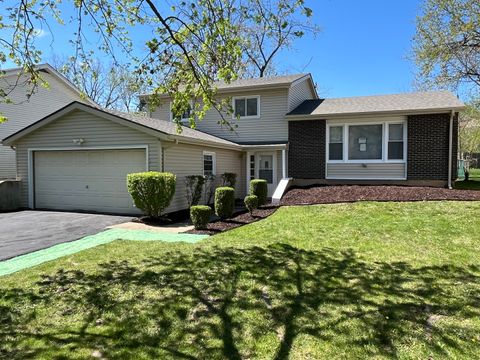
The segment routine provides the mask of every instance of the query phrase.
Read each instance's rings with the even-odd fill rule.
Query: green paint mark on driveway
[[[195,243],[209,236],[207,235],[181,234],[137,230],[115,229],[110,229],[97,234],[85,237],[75,241],[58,244],[51,247],[20,256],[0,262],[0,276],[3,276],[53,260],[104,244],[110,243],[115,240],[150,241],[182,242]]]

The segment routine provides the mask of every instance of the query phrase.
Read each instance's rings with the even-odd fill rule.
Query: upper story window
[[[260,117],[260,96],[253,96],[249,97],[233,97],[233,103],[234,117],[245,118],[256,118]]]
[[[392,162],[405,162],[406,136],[406,125],[402,122],[387,121],[378,123],[334,124],[328,125],[327,130],[327,158],[329,162],[341,163]]]
[[[186,111],[185,111],[181,114],[175,114],[172,110],[170,115],[172,121],[176,119],[178,119],[182,122],[185,123],[189,123],[189,119],[191,115],[191,104]],[[172,109],[172,104],[170,101],[170,109]]]

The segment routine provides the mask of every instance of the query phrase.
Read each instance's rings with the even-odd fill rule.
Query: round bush
[[[132,197],[135,206],[144,212],[145,215],[153,217],[160,217],[164,211],[170,204],[175,193],[176,183],[176,176],[171,173],[149,172],[145,172],[141,173],[133,173],[127,175],[127,187],[129,192]]]
[[[235,200],[235,192],[233,188],[229,187],[218,187],[215,192],[215,211],[216,215],[223,219],[228,218],[232,216],[234,210]]]
[[[213,212],[211,208],[209,206],[203,205],[198,205],[190,207],[190,217],[195,229],[205,229],[208,223]]]
[[[254,179],[250,181],[250,195],[256,195],[258,198],[258,206],[264,205],[267,201],[268,192],[267,181],[263,179]]]
[[[244,202],[246,207],[250,214],[252,214],[255,209],[257,209],[258,205],[258,197],[255,195],[249,195],[245,197]]]

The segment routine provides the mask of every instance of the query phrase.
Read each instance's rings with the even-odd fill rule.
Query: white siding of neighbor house
[[[359,163],[344,163],[340,164],[327,164],[327,178],[355,180],[370,179],[368,180],[383,179],[401,179],[405,178],[405,164],[401,163],[368,163],[363,165]]]
[[[39,86],[31,97],[27,99],[26,95],[28,91],[24,84],[26,80],[24,76],[18,80],[17,86],[13,86],[17,81],[18,75],[11,75],[4,78],[0,79],[0,86],[2,89],[12,87],[13,89],[9,96],[13,103],[4,103],[0,102],[0,114],[8,118],[7,122],[0,124],[0,141],[10,135],[35,122],[75,100],[81,101],[80,96],[68,86],[49,73],[42,72],[42,78],[49,83],[49,88]],[[8,147],[0,145],[0,178],[16,178],[15,152]]]
[[[387,180],[391,179],[398,180],[406,178],[406,163],[387,162],[381,163],[374,163],[370,162],[362,163],[359,161],[355,163],[327,163],[326,172],[327,179],[368,180]],[[407,125],[406,120],[406,116],[358,116],[356,117],[347,117],[343,118],[327,119],[327,125],[331,125],[372,123],[399,122],[405,121],[405,126]],[[327,143],[328,148],[328,139],[326,139]]]
[[[297,81],[297,82],[293,83],[290,89],[288,99],[288,113],[294,109],[298,106],[305,100],[310,99],[314,99],[315,95],[310,85],[308,78],[304,78]]]
[[[258,91],[254,90],[248,91],[240,91],[228,96],[236,97],[251,96],[260,96],[260,118],[255,118],[237,119],[224,114],[225,118],[234,126],[237,125],[234,131],[218,124],[221,119],[220,114],[215,110],[208,111],[204,119],[197,124],[197,130],[199,130],[235,142],[255,142],[284,141],[288,141],[288,124],[285,118],[288,108],[288,89],[275,89]],[[151,117],[166,120],[170,120],[170,102],[167,98],[157,109],[150,114]]]
[[[185,177],[189,175],[203,175],[203,151],[215,152],[216,160],[216,186],[220,185],[220,174],[227,172],[232,172],[237,174],[236,194],[236,198],[243,198],[245,195],[245,155],[239,151],[215,148],[180,143],[175,145],[168,145],[164,150],[164,171],[175,173],[177,177],[177,184],[174,198],[170,206],[166,211],[171,212],[188,208],[185,196],[186,191],[185,184]]]
[[[106,147],[110,146],[115,147],[141,145],[148,145],[148,156],[149,170],[154,171],[161,171],[161,145],[159,140],[155,137],[130,128],[82,111],[75,110],[71,112],[20,139],[16,144],[17,148],[17,162],[18,174],[21,179],[21,206],[28,207],[28,148],[78,148],[79,151],[84,147]],[[82,138],[86,140],[82,146],[74,145],[73,139]]]

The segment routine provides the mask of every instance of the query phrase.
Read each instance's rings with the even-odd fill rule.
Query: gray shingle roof
[[[107,109],[97,106],[90,106],[96,109],[115,116],[160,132],[170,135],[217,143],[224,145],[238,146],[238,144],[200,131],[185,126],[181,126],[181,131],[179,134],[176,124],[169,121],[151,118],[140,114],[127,113],[109,109]]]
[[[306,77],[310,75],[309,73],[302,73],[298,74],[295,74],[279,76],[258,78],[240,79],[234,81],[230,83],[220,82],[216,82],[213,84],[218,90],[222,91],[226,91],[237,90],[243,88],[256,88],[280,86],[288,86],[297,80]],[[140,95],[140,97],[146,97],[152,95],[148,93]],[[161,97],[168,97],[168,95],[166,94],[161,95]]]
[[[310,74],[303,73],[299,74],[296,74],[280,76],[268,77],[259,78],[241,79],[236,80],[228,84],[223,82],[216,82],[215,85],[218,89],[236,89],[242,87],[253,87],[274,86],[289,85],[295,81],[309,75]]]
[[[424,92],[383,95],[354,97],[336,98],[305,101],[287,115],[291,116],[296,115],[330,115],[353,114],[385,112],[404,112],[413,111],[444,110],[453,109],[457,110],[461,109],[465,106],[453,93],[446,91],[436,91],[434,92]]]

